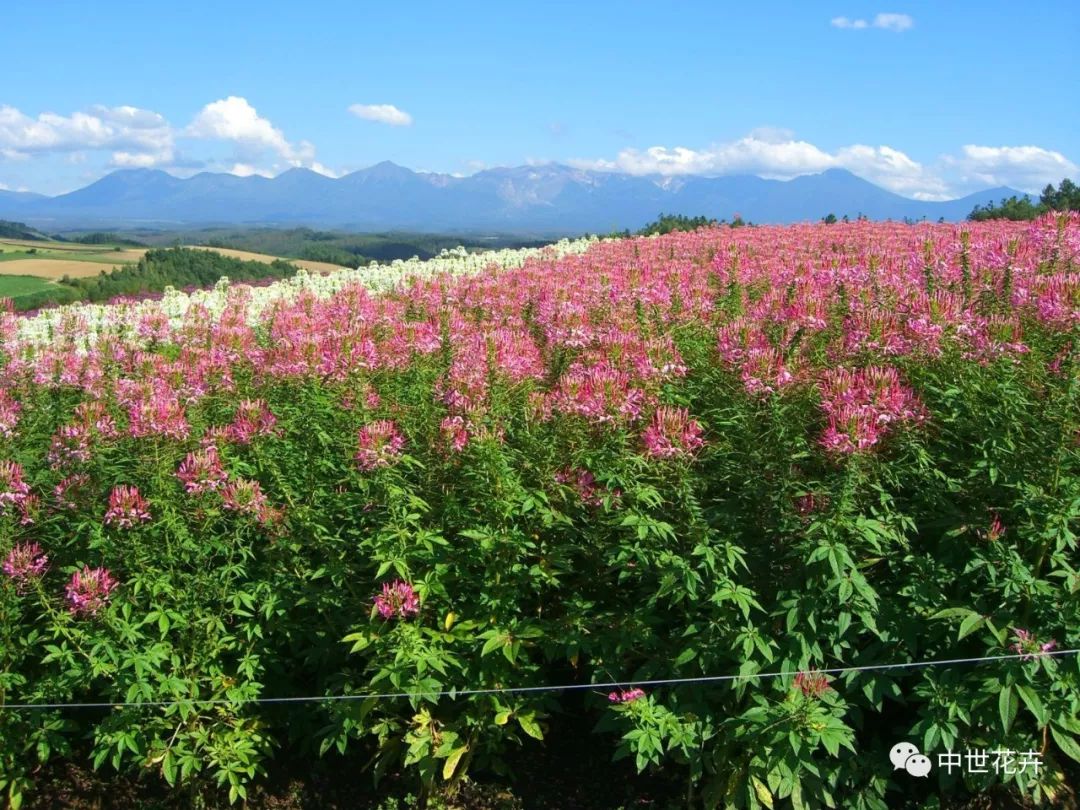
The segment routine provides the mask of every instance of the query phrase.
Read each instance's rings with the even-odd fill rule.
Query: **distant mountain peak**
[[[752,175],[707,176],[644,176],[548,163],[486,169],[466,177],[414,171],[387,160],[335,179],[301,167],[292,168],[274,178],[203,172],[185,180],[155,168],[120,169],[81,189],[55,197],[0,192],[0,217],[56,229],[61,224],[71,227],[121,228],[132,223],[300,225],[360,230],[473,231],[552,235],[636,229],[663,213],[730,219],[735,212],[758,224],[818,220],[831,213],[837,216],[863,214],[875,219],[963,219],[976,205],[1023,193],[1002,187],[946,202],[926,202],[902,197],[840,168],[787,181],[765,179]]]

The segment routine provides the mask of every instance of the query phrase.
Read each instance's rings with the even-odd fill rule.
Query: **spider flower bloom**
[[[804,696],[808,697],[817,698],[830,688],[827,678],[824,674],[817,672],[798,672],[794,679],[794,687],[801,691]]]
[[[387,420],[378,420],[362,427],[358,434],[358,450],[355,459],[360,469],[365,472],[393,465],[400,456],[404,443],[404,438],[393,421]]]
[[[228,476],[222,466],[216,447],[211,445],[204,450],[188,453],[178,469],[176,476],[184,485],[186,492],[193,494],[217,490],[225,484]]]
[[[703,431],[698,421],[690,419],[688,409],[661,406],[654,413],[650,424],[643,433],[643,442],[648,455],[658,458],[670,458],[690,455],[704,444],[701,436]]]
[[[47,459],[53,468],[61,468],[66,466],[83,464],[91,458],[90,434],[84,425],[64,425],[59,428],[52,438]]]
[[[1041,644],[1031,632],[1022,628],[1014,628],[1014,633],[1017,639],[1009,648],[1021,655],[1021,660],[1029,660],[1051,651],[1058,646],[1055,638]]]
[[[90,568],[84,566],[83,570],[74,572],[66,588],[69,613],[73,615],[87,614],[94,615],[108,602],[111,593],[119,584],[105,568]]]
[[[470,436],[465,419],[459,415],[445,417],[440,424],[440,435],[451,451],[459,452],[468,444]]]
[[[988,529],[984,532],[985,539],[991,542],[997,541],[1005,534],[1006,529],[998,514],[994,512],[993,518]]]
[[[5,438],[10,438],[14,435],[16,426],[21,412],[21,406],[19,402],[15,400],[4,390],[0,390],[0,437]]]
[[[574,469],[564,468],[555,474],[554,479],[557,483],[565,485],[574,489],[582,503],[591,507],[597,507],[603,505],[605,494],[609,494],[613,500],[619,500],[621,493],[617,490],[609,490],[597,482],[594,475],[588,470],[581,468]]]
[[[109,508],[105,515],[104,522],[109,525],[114,525],[120,528],[130,528],[137,524],[151,519],[148,503],[134,486],[121,485],[114,488],[111,492],[109,498]]]
[[[241,514],[260,515],[267,506],[267,500],[258,481],[243,479],[228,482],[221,490],[221,496],[225,508]]]
[[[30,493],[29,487],[23,480],[23,469],[18,463],[9,461],[0,462],[0,514],[4,513],[9,505],[17,506],[23,503]]]
[[[74,474],[66,477],[55,486],[53,492],[58,505],[61,509],[76,509],[78,505],[76,500],[81,494],[90,481],[89,477],[85,474]]]
[[[23,585],[28,579],[40,577],[47,570],[48,558],[37,543],[21,543],[15,545],[9,553],[0,569],[19,586]]]
[[[399,579],[392,582],[383,584],[381,592],[374,597],[374,604],[381,617],[388,620],[396,616],[403,618],[417,614],[419,610],[419,601],[413,586]]]
[[[230,438],[238,444],[249,444],[254,437],[273,434],[277,419],[263,400],[244,400],[239,403],[234,421],[228,428]]]
[[[635,687],[628,690],[614,691],[608,694],[608,701],[614,703],[628,703],[639,699],[645,697],[645,692],[640,688]]]

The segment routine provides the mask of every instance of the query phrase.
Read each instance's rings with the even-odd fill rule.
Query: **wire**
[[[191,699],[178,699],[162,701],[127,701],[71,703],[12,703],[0,706],[0,710],[41,710],[91,708],[158,708],[182,705],[222,705],[322,703],[364,700],[388,700],[420,696],[452,698],[496,694],[516,694],[614,688],[671,686],[700,683],[712,683],[793,676],[800,671],[776,671],[751,674],[724,675],[598,683],[441,690],[430,692],[410,692],[229,699],[225,698]],[[853,672],[924,668],[1020,659],[1063,656],[1080,654],[1080,648],[1027,653],[1022,653],[970,658],[962,658],[815,669],[805,671],[822,674],[841,674]]]

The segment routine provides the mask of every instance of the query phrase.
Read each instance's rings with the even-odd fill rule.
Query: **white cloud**
[[[663,176],[752,174],[773,179],[786,179],[836,168],[844,169],[898,194],[924,200],[950,199],[993,185],[1009,185],[1023,191],[1036,191],[1049,182],[1057,184],[1063,177],[1077,175],[1077,166],[1060,153],[1032,146],[1012,147],[965,146],[959,156],[943,156],[931,165],[923,164],[892,146],[855,144],[828,151],[806,141],[796,139],[790,131],[768,127],[755,130],[743,138],[703,149],[657,146],[644,150],[625,149],[612,160],[574,160],[569,163],[579,168]]]
[[[996,147],[976,145],[964,145],[960,156],[946,156],[942,161],[957,174],[960,183],[971,186],[991,186],[1006,185],[1030,192],[1040,191],[1048,183],[1056,184],[1065,177],[1076,177],[1080,167],[1059,152],[1035,146],[1006,146]]]
[[[870,22],[865,19],[853,19],[843,16],[833,18],[829,23],[834,27],[842,29],[860,30],[867,29],[871,27],[900,33],[910,29],[914,26],[914,20],[910,15],[897,13],[878,13]]]
[[[914,25],[914,21],[912,17],[906,14],[890,13],[879,13],[875,17],[872,23],[873,27],[898,32],[902,32],[911,29]]]
[[[274,176],[274,172],[244,163],[235,163],[227,172],[242,177],[246,177],[255,175],[269,178]]]
[[[391,104],[375,104],[371,105],[359,104],[353,104],[348,109],[350,113],[362,119],[394,126],[409,126],[414,122],[411,115]]]
[[[843,16],[832,18],[831,23],[832,26],[843,29],[863,29],[868,27],[866,20],[859,19],[853,20]]]
[[[243,97],[231,96],[205,105],[183,133],[189,137],[200,139],[225,140],[233,143],[248,157],[254,157],[259,153],[268,151],[275,154],[292,166],[308,166],[314,161],[315,148],[310,142],[302,141],[294,144],[287,140],[282,132],[267,119],[260,116],[255,108]]]
[[[98,105],[85,112],[74,112],[69,117],[46,111],[33,118],[10,106],[0,106],[0,154],[15,159],[50,153],[77,153],[83,150],[116,150],[114,157],[117,165],[135,159],[151,165],[170,162],[173,157],[173,131],[164,117],[157,113],[130,106],[108,107]]]

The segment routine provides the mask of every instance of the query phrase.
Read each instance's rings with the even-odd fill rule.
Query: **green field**
[[[46,290],[53,286],[51,282],[37,277],[20,275],[16,276],[0,275],[0,297],[7,297],[15,299],[21,296]]]
[[[0,240],[0,261],[12,261],[22,259],[59,259],[113,264],[136,260],[143,251],[136,249],[127,248],[111,245],[75,245],[56,242],[43,242],[37,243],[18,240]]]

